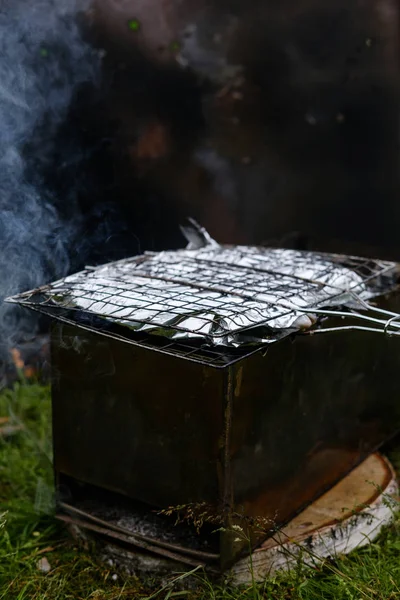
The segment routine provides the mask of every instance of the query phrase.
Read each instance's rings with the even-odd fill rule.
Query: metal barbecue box
[[[70,510],[83,488],[106,492],[152,515],[164,510],[194,515],[198,509],[204,518],[204,532],[212,515],[218,515],[222,531],[212,536],[204,556],[224,569],[250,548],[248,543],[235,535],[235,525],[248,532],[253,548],[337,482],[400,428],[399,388],[400,356],[397,282],[399,274],[398,264],[370,259],[265,248],[220,246],[194,225],[186,231],[190,244],[185,250],[150,253],[84,271],[10,300],[52,316],[52,388],[55,479],[60,490],[68,489]],[[160,542],[144,536],[150,553]],[[185,556],[185,545],[173,544],[180,557]]]

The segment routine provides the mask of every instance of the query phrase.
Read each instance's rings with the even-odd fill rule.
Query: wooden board
[[[288,570],[294,567],[300,558],[306,564],[315,565],[325,558],[348,553],[355,549],[366,545],[376,538],[383,526],[391,521],[395,502],[394,498],[398,493],[398,487],[394,471],[389,462],[378,454],[373,454],[342,480],[333,488],[296,517],[278,534],[268,540],[248,558],[238,561],[231,572],[234,584],[246,584],[252,580],[251,567],[256,581],[261,581],[280,570]]]

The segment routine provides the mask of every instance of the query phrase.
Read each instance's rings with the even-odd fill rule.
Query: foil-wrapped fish
[[[268,343],[297,330],[303,330],[313,326],[318,318],[314,314],[324,308],[351,307],[382,293],[382,276],[388,284],[397,271],[394,263],[282,249],[242,246],[221,246],[203,229],[193,222],[183,230],[189,242],[187,249],[150,253],[85,270],[40,289],[41,306],[88,313],[128,327],[132,330],[144,331],[173,339],[198,338],[215,345],[236,346],[247,343]],[[16,300],[23,304],[35,303],[34,295],[21,294]]]

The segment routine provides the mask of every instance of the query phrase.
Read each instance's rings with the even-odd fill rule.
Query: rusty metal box
[[[400,354],[397,340],[373,333],[355,332],[288,339],[272,345],[266,354],[257,352],[225,368],[208,367],[84,331],[73,326],[58,324],[53,327],[52,341],[54,456],[56,473],[120,493],[156,508],[205,502],[226,513],[226,523],[240,522],[240,516],[271,519],[271,529],[286,522],[305,506],[325,491],[398,430],[400,422],[399,386]],[[241,548],[225,535],[222,563],[229,562]]]
[[[260,248],[219,246],[202,230],[190,230],[188,249],[140,256],[85,271],[20,296],[13,300],[55,318],[52,331],[52,377],[54,461],[58,488],[77,482],[113,493],[154,510],[178,510],[206,515],[203,521],[224,526],[214,552],[223,568],[286,522],[333,485],[400,428],[398,372],[400,367],[398,265],[377,260]],[[233,524],[242,527],[250,540],[235,540]]]

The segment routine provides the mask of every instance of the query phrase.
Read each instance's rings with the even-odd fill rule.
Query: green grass
[[[99,562],[94,552],[77,546],[52,516],[52,484],[50,422],[50,397],[48,388],[34,384],[19,383],[11,390],[0,392],[0,416],[9,416],[13,424],[23,425],[24,429],[9,438],[0,438],[0,600],[87,600],[117,600],[156,597],[162,600],[185,598],[192,600],[256,600],[267,599],[286,600],[303,599],[361,600],[366,599],[383,600],[400,599],[400,520],[396,519],[393,525],[384,531],[378,542],[347,557],[340,557],[334,562],[327,562],[318,570],[307,569],[300,565],[294,572],[277,577],[260,586],[237,590],[225,585],[213,585],[198,571],[199,586],[193,591],[183,591],[173,585],[163,589],[158,581],[141,581],[126,576]],[[46,574],[38,570],[38,561],[45,556],[52,570]]]

